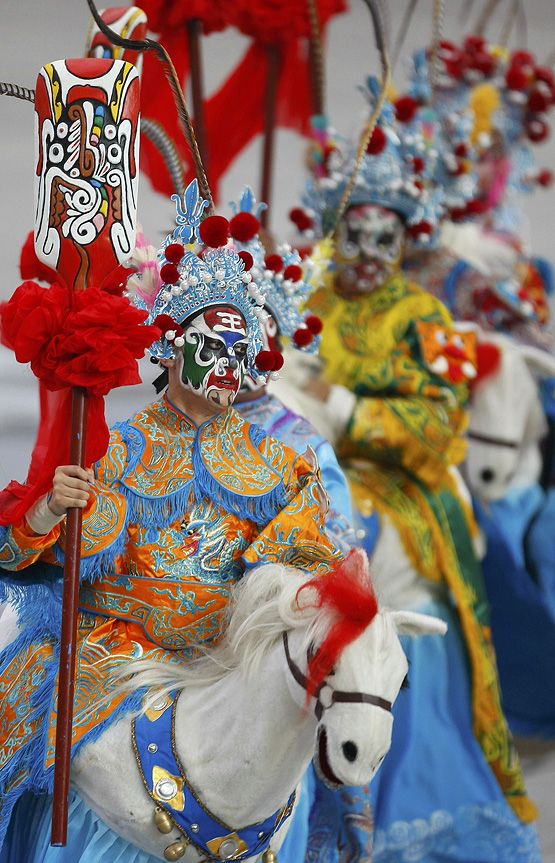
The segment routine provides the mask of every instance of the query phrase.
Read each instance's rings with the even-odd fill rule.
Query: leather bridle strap
[[[318,722],[322,718],[323,712],[337,703],[362,703],[372,705],[391,712],[392,703],[384,698],[370,694],[358,692],[347,692],[336,690],[325,680],[314,693],[316,701],[314,712]],[[288,666],[294,679],[304,690],[308,692],[309,680],[292,658],[289,649],[287,633],[282,633],[285,654]],[[329,694],[324,703],[321,696],[329,691]]]
[[[514,449],[518,449],[520,445],[518,442],[504,440],[473,431],[467,431],[467,438],[491,445]]]

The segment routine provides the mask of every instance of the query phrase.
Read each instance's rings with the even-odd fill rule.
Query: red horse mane
[[[314,607],[327,608],[336,612],[338,618],[318,649],[309,659],[307,672],[308,680],[307,694],[310,698],[332,670],[343,650],[363,632],[378,612],[378,607],[372,584],[365,563],[362,550],[353,549],[335,568],[326,574],[315,577],[301,587],[297,593],[298,605],[300,594],[307,589],[315,590],[317,597]]]

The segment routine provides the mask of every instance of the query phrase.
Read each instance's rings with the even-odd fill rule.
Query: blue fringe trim
[[[115,570],[115,559],[124,553],[127,542],[127,529],[129,518],[127,514],[119,533],[112,543],[104,550],[95,554],[81,557],[80,562],[80,581],[94,582],[98,580],[104,575],[113,574]],[[57,542],[53,547],[53,551],[58,562],[63,566],[65,558],[64,551]]]
[[[14,805],[23,793],[30,792],[37,794],[52,793],[54,773],[53,766],[45,769],[44,762],[48,737],[49,717],[59,665],[59,628],[55,639],[52,635],[53,619],[44,620],[42,608],[35,608],[34,626],[29,626],[0,654],[0,675],[19,654],[33,644],[46,640],[52,644],[53,653],[47,664],[40,669],[44,672],[44,678],[25,706],[27,720],[40,720],[40,729],[14,756],[0,773],[0,797],[2,804],[0,811],[0,848],[4,839]],[[139,710],[145,690],[139,690],[128,697],[104,720],[93,727],[72,749],[73,758],[84,744],[96,741],[109,725],[132,711]],[[27,771],[25,778],[14,787],[8,788],[23,770]]]
[[[0,568],[0,602],[9,602],[16,614],[17,623],[21,630],[28,628],[36,630],[37,622],[40,621],[41,631],[48,636],[58,637],[61,626],[61,610],[63,583],[63,576],[59,567],[39,562],[29,567],[18,575]]]
[[[213,502],[222,506],[228,512],[240,518],[254,522],[258,527],[267,525],[287,504],[289,500],[286,488],[282,479],[270,492],[256,496],[247,496],[223,487],[207,468],[203,460],[198,436],[194,441],[192,454],[193,476],[193,488],[196,501],[207,497]],[[261,430],[256,426],[253,430],[254,440],[258,443],[266,437],[265,432],[259,437]]]
[[[189,506],[193,481],[189,482],[173,494],[162,497],[149,497],[137,495],[134,491],[122,484],[118,483],[118,491],[125,497],[127,504],[127,516],[125,528],[128,522],[143,524],[148,524],[155,528],[161,529],[167,527],[186,513]]]

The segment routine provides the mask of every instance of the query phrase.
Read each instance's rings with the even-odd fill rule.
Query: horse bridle
[[[335,689],[325,679],[313,693],[316,700],[314,711],[318,723],[325,711],[337,703],[362,703],[379,707],[389,712],[392,708],[392,703],[384,698],[370,694],[359,692],[347,692]],[[287,632],[283,632],[282,636],[287,663],[294,680],[308,693],[309,685],[309,680],[292,658],[289,649]],[[329,693],[323,701],[322,693]]]
[[[520,445],[518,442],[504,440],[499,438],[468,430],[467,437],[472,440],[491,445],[514,449],[518,449]]]

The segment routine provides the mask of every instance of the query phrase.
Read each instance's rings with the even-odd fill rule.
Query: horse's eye
[[[410,687],[410,682],[407,674],[404,678],[401,685],[400,689],[409,689]]]

